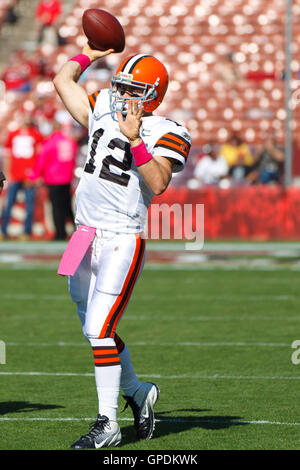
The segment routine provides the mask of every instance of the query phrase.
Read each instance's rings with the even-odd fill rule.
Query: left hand
[[[93,49],[90,45],[88,41],[84,46],[82,50],[82,54],[86,55],[90,58],[91,62],[94,62],[96,60],[106,56],[114,52],[114,49],[109,49],[105,51],[99,51],[101,50]]]
[[[135,146],[142,142],[139,133],[140,128],[142,123],[143,106],[138,110],[138,104],[136,100],[128,101],[128,110],[125,121],[123,118],[122,113],[117,113],[117,116],[121,132],[127,137],[131,145]]]

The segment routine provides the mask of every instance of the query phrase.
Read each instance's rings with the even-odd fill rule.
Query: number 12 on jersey
[[[114,138],[109,142],[108,147],[112,150],[118,149],[123,151],[123,157],[121,162],[111,155],[108,155],[103,158],[101,170],[99,174],[99,177],[105,180],[127,187],[130,179],[130,175],[124,172],[130,171],[132,160],[132,155],[130,149],[130,144],[118,138]],[[83,170],[88,173],[93,174],[96,168],[95,161],[95,157],[99,141],[104,133],[104,129],[100,128],[93,133],[91,146],[90,157]],[[114,166],[124,171],[120,175],[111,171],[111,166]]]

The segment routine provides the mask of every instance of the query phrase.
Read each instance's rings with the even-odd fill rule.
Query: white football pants
[[[97,230],[95,237],[74,276],[69,277],[69,289],[72,300],[76,303],[84,334],[88,340],[108,338],[114,338],[117,325],[125,310],[135,284],[143,268],[145,256],[145,240],[142,233],[138,234],[117,234],[107,231]]]

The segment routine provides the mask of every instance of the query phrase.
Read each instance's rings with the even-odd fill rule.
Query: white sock
[[[132,364],[130,355],[129,350],[125,344],[123,351],[119,355],[121,363],[122,371],[121,376],[121,380],[120,384],[125,396],[133,396],[137,389],[140,387],[141,383],[138,379],[136,375]]]
[[[90,340],[93,350],[95,365],[95,378],[98,397],[98,410],[100,415],[107,416],[112,421],[117,421],[118,396],[119,396],[121,372],[121,367],[120,360],[114,339],[110,338],[106,338],[104,339],[92,339]]]

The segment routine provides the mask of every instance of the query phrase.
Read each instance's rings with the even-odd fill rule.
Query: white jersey
[[[76,191],[76,207],[75,224],[82,224],[99,229],[122,233],[138,233],[144,231],[148,207],[154,195],[144,182],[135,165],[132,156],[128,139],[121,133],[118,122],[112,115],[110,108],[110,98],[108,88],[89,96],[91,107],[89,118],[89,133],[88,154],[86,164]],[[154,156],[161,156],[175,160],[172,172],[183,170],[191,144],[191,138],[186,128],[172,121],[160,116],[148,116],[143,118],[140,130],[140,136],[144,141],[148,151]]]

